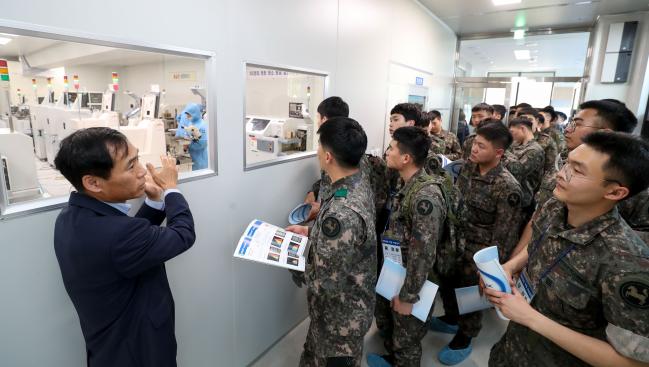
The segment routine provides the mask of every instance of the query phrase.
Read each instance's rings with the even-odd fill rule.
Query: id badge
[[[523,270],[520,275],[516,283],[516,286],[528,303],[532,303],[531,302],[535,295],[535,291],[530,280],[526,270]]]
[[[402,260],[402,256],[400,244],[400,241],[389,238],[382,238],[382,250],[384,259],[389,259],[400,265],[403,265]]]

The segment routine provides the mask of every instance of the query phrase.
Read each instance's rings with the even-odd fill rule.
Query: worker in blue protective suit
[[[190,103],[185,108],[177,119],[178,121],[178,128],[176,132],[176,137],[192,140],[189,146],[189,152],[193,163],[192,170],[198,170],[208,168],[207,137],[207,127],[202,117],[202,108],[200,104]]]

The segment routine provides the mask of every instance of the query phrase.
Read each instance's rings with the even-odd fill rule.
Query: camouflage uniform
[[[503,164],[518,181],[520,183],[523,195],[522,198],[522,207],[526,208],[532,205],[535,194],[539,188],[543,176],[543,172],[545,156],[543,149],[535,140],[530,140],[529,142],[514,146],[506,152]]]
[[[558,153],[557,146],[551,136],[543,132],[535,133],[535,139],[543,149],[545,153],[544,175],[550,172],[555,172],[555,160]]]
[[[649,245],[649,188],[639,193],[618,203],[618,209],[621,216],[645,243]],[[545,177],[537,194],[537,208],[540,208],[548,200],[553,197],[553,191],[556,185],[556,174],[551,176]],[[556,158],[564,161],[567,160],[568,152],[569,151],[565,150]]]
[[[462,156],[462,148],[456,135],[447,131],[442,130],[438,135],[433,134],[431,137],[436,142],[441,140],[441,147],[439,154],[442,154],[452,161],[459,160]]]
[[[401,185],[402,181],[399,174],[395,169],[389,168],[386,165],[386,177],[388,196],[388,202],[390,196],[395,194],[398,190]],[[382,157],[384,162],[387,162],[387,148]]]
[[[376,211],[375,216],[376,220],[375,224],[377,240],[380,240],[380,234],[384,228],[387,220],[387,215],[384,211],[389,196],[387,175],[388,171],[384,161],[380,158],[368,154],[364,154],[359,163],[359,169],[369,184],[372,192]],[[321,170],[321,178],[314,183],[310,191],[315,194],[315,199],[318,200],[329,195],[328,193],[331,189],[331,180],[324,170]],[[300,288],[305,283],[304,274],[305,273],[293,270],[289,270],[295,284]],[[377,274],[381,271],[379,267]]]
[[[359,168],[363,175],[368,181],[372,190],[375,207],[377,214],[385,205],[389,196],[388,187],[386,181],[386,172],[387,168],[384,161],[380,158],[368,154],[364,154],[359,164]],[[321,179],[315,182],[312,186],[311,190],[316,196],[316,200],[323,197],[327,196],[327,192],[331,187],[331,179],[325,172],[321,170]]]
[[[476,136],[476,134],[475,133],[470,135],[466,138],[462,147],[462,158],[464,161],[468,161],[471,154],[471,150],[472,148],[473,142]]]
[[[422,168],[409,180],[394,197],[391,204],[392,211],[388,228],[383,236],[400,242],[403,265],[406,269],[406,278],[399,295],[401,302],[415,303],[419,301],[418,295],[426,280],[438,282],[433,267],[435,263],[437,246],[444,230],[443,226],[446,219],[447,205],[441,189],[442,179],[428,176]],[[377,325],[385,339],[386,350],[394,359],[394,364],[398,366],[419,366],[422,352],[421,341],[426,334],[427,328],[425,323],[411,315],[403,316],[392,310],[389,301],[379,296],[375,313]]]
[[[453,178],[450,172],[446,171],[442,166],[442,162],[440,157],[432,149],[429,150],[426,162],[423,168],[428,175],[440,180],[441,182],[441,187],[445,198],[448,198],[452,203],[452,198],[454,194],[454,190],[453,186],[454,182]]]
[[[535,197],[536,204],[536,208],[539,209],[551,198],[553,197],[553,192],[556,185],[556,170],[551,174],[545,174],[542,180],[541,184],[537,193]],[[566,149],[556,156],[555,160],[566,161],[569,151]]]
[[[543,130],[542,131],[542,132],[548,134],[553,140],[554,141],[558,151],[562,151],[566,148],[565,143],[565,138],[561,130],[556,126],[552,126],[548,128]]]
[[[346,358],[347,365],[361,366],[363,338],[371,325],[375,300],[376,268],[376,235],[374,226],[375,220],[371,189],[360,171],[332,184],[327,196],[322,196],[322,206],[309,236],[310,246],[305,274],[307,286],[307,296],[310,320],[309,330],[300,362],[300,366],[326,366],[328,358]]]
[[[481,328],[482,312],[475,312],[459,316],[455,297],[454,288],[477,285],[479,280],[473,257],[475,252],[489,246],[498,246],[501,264],[505,262],[518,241],[519,235],[518,231],[511,229],[520,227],[522,193],[520,185],[509,171],[503,167],[502,163],[481,177],[477,164],[467,162],[461,171],[456,182],[455,198],[456,202],[454,211],[458,217],[459,223],[458,234],[464,242],[465,250],[454,276],[443,279],[440,290],[447,318],[451,320],[457,319],[460,331],[467,336],[473,337],[477,336]]]
[[[543,149],[545,154],[545,161],[544,165],[543,172],[544,177],[554,176],[556,173],[555,165],[555,161],[559,152],[556,144],[550,135],[544,132],[535,133],[535,139]]]
[[[534,216],[532,224],[533,233],[527,269],[527,274],[536,293],[531,305],[534,309],[553,320],[575,331],[607,342],[621,354],[634,359],[642,359],[649,363],[649,319],[646,312],[649,307],[649,249],[620,217],[617,208],[576,229],[566,224],[567,211],[564,204],[553,198]],[[587,366],[587,364],[547,339],[522,325],[510,321],[507,331],[491,351],[489,366]]]
[[[631,197],[624,200],[618,204],[618,208],[622,217],[644,242],[649,245],[649,189],[647,189]]]
[[[444,154],[444,153],[446,149],[446,142],[442,137],[435,135],[429,135],[431,142],[431,144],[429,148],[429,154],[433,153],[434,154]]]

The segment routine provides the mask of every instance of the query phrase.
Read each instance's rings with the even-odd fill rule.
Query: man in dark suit
[[[176,343],[174,329],[174,303],[167,277],[164,263],[187,250],[195,242],[194,223],[187,203],[177,188],[177,170],[174,158],[162,157],[162,169],[157,173],[149,163],[146,170],[138,161],[138,151],[121,132],[107,128],[92,128],[78,131],[63,140],[55,162],[56,167],[77,190],[71,194],[68,205],[58,216],[55,227],[54,246],[65,287],[77,311],[86,344],[88,367],[176,366]],[[130,208],[126,201],[145,195],[145,202],[133,218],[127,215]],[[159,226],[167,218],[166,228]]]

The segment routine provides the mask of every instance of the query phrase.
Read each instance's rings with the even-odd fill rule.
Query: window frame
[[[204,85],[207,95],[209,136],[208,134],[209,168],[198,171],[182,173],[178,183],[189,182],[218,175],[217,118],[217,67],[216,52],[141,41],[114,37],[101,34],[90,34],[83,32],[34,24],[0,19],[0,33],[8,33],[23,36],[41,38],[131,50],[157,53],[164,55],[179,56],[204,60],[205,66],[205,76]],[[8,201],[8,193],[4,184],[4,173],[0,172],[0,201],[0,221],[31,215],[37,213],[60,209],[69,201],[69,195],[38,199],[11,204]]]
[[[286,163],[313,157],[317,155],[317,150],[293,154],[288,156],[275,158],[267,161],[247,164],[247,134],[245,121],[247,114],[246,101],[247,87],[248,67],[253,67],[270,69],[289,72],[306,74],[324,77],[324,83],[323,100],[329,96],[329,85],[331,76],[330,72],[319,70],[286,65],[275,64],[248,60],[243,62],[243,75],[244,79],[243,98],[242,134],[243,140],[243,168],[244,172],[250,171],[267,167]],[[314,125],[314,140],[316,137],[317,129]],[[315,124],[315,115],[310,116]]]

